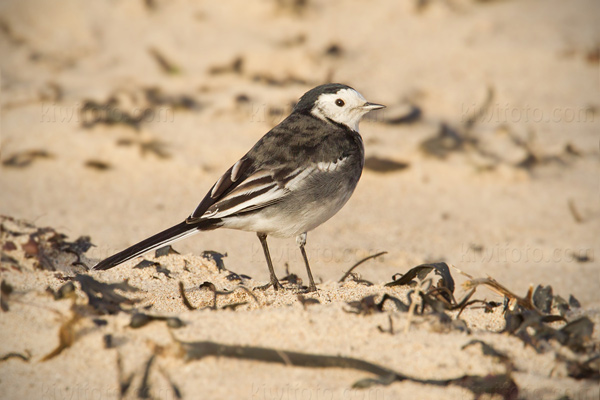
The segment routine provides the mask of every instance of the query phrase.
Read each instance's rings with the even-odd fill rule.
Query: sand
[[[430,1],[419,8],[415,2],[211,2],[53,2],[22,0],[0,3],[1,114],[0,214],[66,233],[70,241],[87,234],[95,245],[82,260],[87,266],[187,217],[217,178],[289,112],[292,103],[309,88],[331,80],[355,86],[368,100],[389,106],[360,123],[367,154],[407,165],[387,172],[366,169],[351,200],[335,217],[308,235],[307,250],[319,288],[320,304],[302,307],[295,293],[260,292],[257,302],[200,256],[206,249],[223,253],[226,269],[253,277],[242,284],[250,289],[269,280],[259,242],[253,233],[223,230],[200,234],[173,245],[181,254],[157,259],[172,277],[150,268],[134,269],[140,258],[110,271],[89,273],[101,282],[127,282],[141,291],[131,295],[158,315],[177,315],[186,325],[175,330],[158,321],[136,330],[129,328],[129,313],[106,316],[107,325],[97,326],[89,309],[77,323],[75,343],[52,360],[40,361],[57,346],[59,327],[73,315],[71,299],[55,301],[45,287],[59,288],[69,276],[87,271],[62,252],[53,262],[58,272],[41,271],[27,258],[20,242],[15,250],[2,250],[22,264],[19,271],[2,260],[1,279],[13,285],[9,312],[0,313],[0,355],[12,352],[31,354],[29,362],[13,358],[0,362],[0,390],[3,398],[119,398],[117,358],[121,360],[123,376],[134,373],[133,388],[124,395],[135,398],[149,355],[159,353],[149,376],[152,398],[174,398],[168,380],[174,381],[185,398],[474,398],[469,390],[454,386],[439,388],[405,381],[356,391],[351,384],[370,375],[356,370],[304,368],[212,357],[188,363],[159,348],[172,346],[175,340],[218,342],[361,358],[424,380],[503,373],[504,365],[474,346],[462,350],[462,345],[479,338],[508,354],[516,365],[512,375],[522,399],[598,398],[598,381],[572,379],[557,354],[582,357],[555,343],[541,355],[514,336],[498,333],[505,325],[501,310],[467,309],[461,316],[472,333],[439,326],[435,317],[415,315],[406,333],[407,313],[390,308],[370,315],[349,314],[347,302],[386,292],[405,300],[409,289],[383,287],[395,275],[424,262],[447,262],[476,277],[491,276],[522,297],[531,285],[549,285],[566,300],[573,293],[583,306],[567,319],[587,316],[597,324],[600,314],[598,151],[600,124],[599,3],[594,1]],[[282,278],[288,269],[306,281],[303,263],[293,239],[269,239],[277,274]],[[200,308],[210,305],[211,295],[197,288],[204,280],[237,293],[219,305],[249,301],[235,310],[186,310],[179,295],[178,281],[183,282],[193,304]],[[383,250],[388,253],[362,265],[357,272],[375,286],[336,282],[356,261]],[[460,143],[446,137],[443,158],[432,154],[423,143],[440,133],[442,124],[459,135]],[[420,108],[422,116],[411,123],[393,123],[412,106]],[[474,298],[502,302],[502,297],[482,287]],[[107,333],[114,336],[117,346],[107,349],[102,340]],[[453,270],[460,300],[464,277]],[[87,301],[78,288],[76,304],[84,308]],[[393,319],[396,333],[379,332]],[[108,117],[118,120],[114,125],[95,120]],[[599,339],[597,325],[591,340]]]

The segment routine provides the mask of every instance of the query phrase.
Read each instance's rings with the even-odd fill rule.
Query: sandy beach
[[[598,1],[470,1],[360,2],[326,1],[200,2],[150,0],[100,2],[19,0],[0,3],[1,136],[0,183],[2,311],[0,315],[0,392],[5,399],[193,398],[330,399],[472,399],[597,399],[600,394],[600,191],[600,34]],[[295,239],[268,239],[278,277],[289,276],[285,291],[256,290],[270,279],[256,234],[223,229],[199,234],[172,245],[179,254],[147,254],[108,271],[88,271],[96,262],[186,218],[221,174],[285,116],[304,92],[325,82],[344,82],[387,109],[372,113],[359,125],[368,162],[353,197],[335,217],[308,234],[307,251],[319,292],[302,293],[308,279]],[[437,268],[404,284],[388,285],[418,265],[446,265],[455,289]],[[490,277],[511,293],[479,285],[465,308],[460,304],[477,282]],[[340,279],[355,263],[381,252],[387,252],[363,263],[343,283]]]

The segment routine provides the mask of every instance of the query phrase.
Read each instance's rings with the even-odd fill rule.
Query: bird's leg
[[[256,233],[262,245],[265,256],[269,270],[270,274],[270,283],[274,288],[274,290],[283,289],[283,287],[278,280],[275,274],[268,247],[266,237],[267,239],[267,235],[263,233]]]
[[[317,290],[311,271],[306,253],[304,247],[306,243],[307,237],[307,233],[305,232],[299,235],[298,234],[296,241],[299,247],[303,257],[305,264],[309,280],[309,286],[307,291],[312,292]]]

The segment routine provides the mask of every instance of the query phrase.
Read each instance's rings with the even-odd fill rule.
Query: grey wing
[[[188,219],[188,223],[194,223],[204,219],[217,219],[266,207],[282,200],[292,192],[303,189],[308,181],[315,175],[331,173],[346,164],[349,158],[345,148],[342,148],[339,157],[329,154],[325,156],[319,153],[317,157],[299,151],[305,148],[312,150],[322,148],[322,141],[328,138],[320,138],[317,142],[299,143],[308,146],[301,146],[297,143],[290,144],[289,129],[275,127],[257,143],[249,153],[234,165],[218,180]],[[332,135],[331,140],[336,140],[338,146],[343,143],[347,147],[356,144],[348,142],[348,138],[340,143],[338,135]],[[271,160],[268,164],[256,168],[254,158]]]
[[[199,221],[210,207],[220,200],[228,191],[232,191],[244,181],[244,178],[252,174],[252,170],[253,160],[246,156],[237,162],[220,177],[196,208],[186,220],[189,223],[194,223]]]
[[[301,190],[305,183],[307,178],[316,172],[326,170],[328,166],[314,164],[308,167],[292,169],[279,168],[279,169],[270,168],[258,170],[250,174],[242,180],[234,187],[229,186],[225,192],[219,190],[219,182],[228,182],[227,173],[217,182],[207,197],[213,192],[218,195],[209,203],[204,200],[188,220],[193,217],[193,222],[203,219],[218,219],[263,208],[281,201],[294,191]],[[209,206],[199,207],[204,204]]]

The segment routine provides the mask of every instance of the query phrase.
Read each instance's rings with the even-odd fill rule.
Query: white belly
[[[223,219],[223,227],[233,229],[264,233],[276,237],[293,237],[312,230],[332,217],[343,207],[350,197],[354,188],[346,189],[333,196],[328,196],[326,201],[312,202],[285,201],[277,204],[271,205],[261,210],[240,215],[234,215]]]

